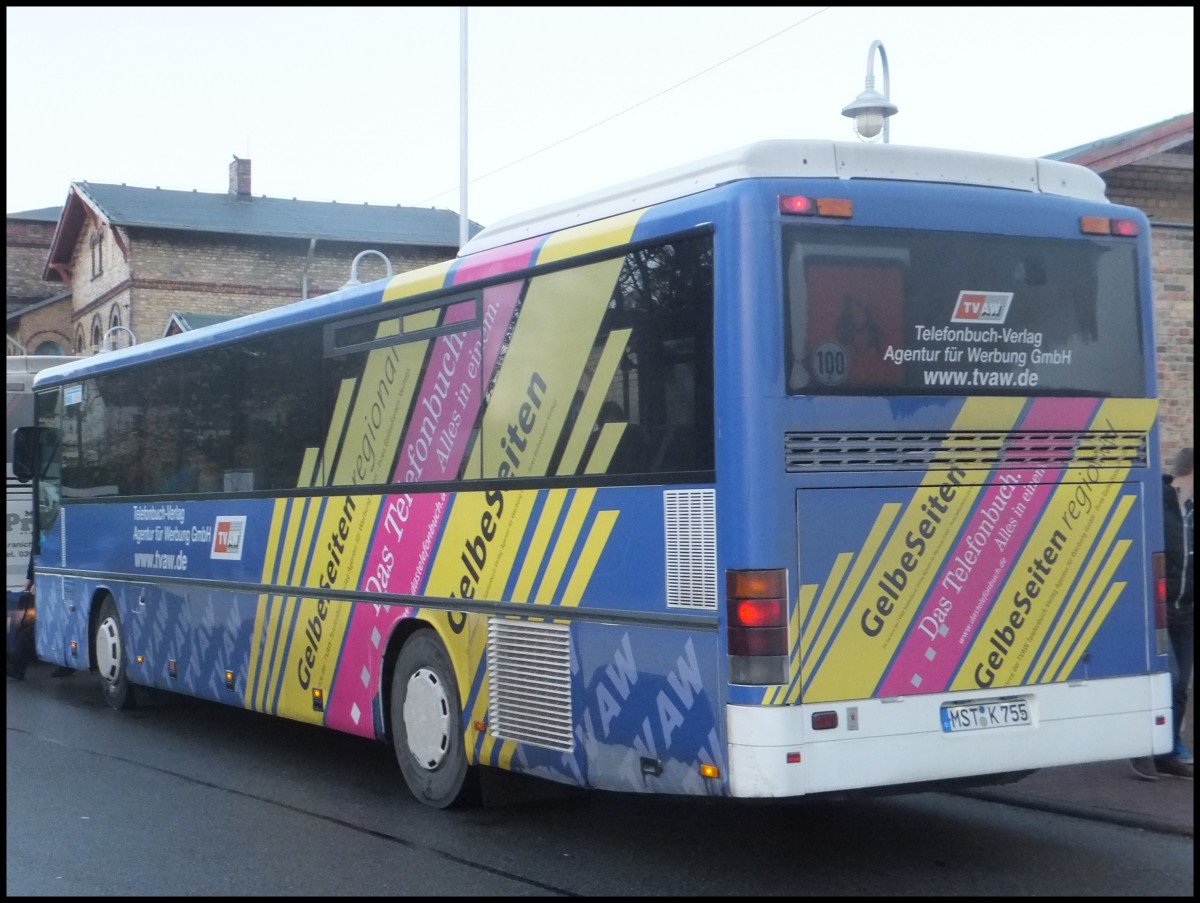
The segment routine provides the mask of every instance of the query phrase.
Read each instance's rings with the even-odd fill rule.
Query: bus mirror
[[[13,476],[21,483],[27,483],[31,481],[36,470],[37,452],[37,429],[33,427],[19,427],[13,431],[12,460],[12,466]]]

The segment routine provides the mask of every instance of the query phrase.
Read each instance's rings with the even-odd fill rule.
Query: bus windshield
[[[1143,396],[1146,388],[1137,292],[1136,247],[1107,240],[1073,240],[896,229],[785,226],[783,244],[788,318],[788,389],[791,394],[947,394]]]

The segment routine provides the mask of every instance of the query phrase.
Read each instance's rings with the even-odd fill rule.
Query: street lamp
[[[114,333],[123,332],[127,333],[130,338],[129,346],[137,343],[137,337],[130,328],[122,325],[115,325],[107,330],[102,339],[97,353],[104,353],[113,350],[113,346],[110,346],[109,339]]]
[[[842,115],[854,119],[856,132],[863,140],[871,140],[878,136],[882,129],[882,143],[889,144],[889,133],[888,118],[898,112],[898,108],[890,102],[889,75],[886,51],[879,39],[870,44],[864,91],[849,105],[842,110]],[[882,62],[883,84],[883,95],[874,90],[873,59],[877,49]]]
[[[389,259],[383,252],[373,249],[367,249],[358,253],[353,260],[351,270],[351,274],[349,280],[340,287],[339,291],[357,286],[363,284],[358,277],[358,266],[363,257],[371,254],[378,255],[384,262],[386,266],[386,278],[390,279],[393,275],[392,266]]]

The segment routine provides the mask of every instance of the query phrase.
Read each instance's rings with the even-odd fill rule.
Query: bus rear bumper
[[[963,693],[925,695],[789,706],[727,706],[729,793],[735,797],[780,797],[957,779],[1169,752],[1173,745],[1169,674],[1158,674]],[[1030,723],[948,733],[943,730],[941,707],[952,702],[1001,700],[1024,699],[1030,714]],[[814,731],[813,716],[818,713],[836,713],[836,727]]]

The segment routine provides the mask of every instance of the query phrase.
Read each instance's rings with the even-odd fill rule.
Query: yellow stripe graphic
[[[552,451],[560,436],[624,260],[620,259],[539,276],[531,280],[506,354],[485,413],[482,434],[487,445],[483,450],[484,476],[545,476]],[[571,329],[563,331],[562,322],[571,322]]]
[[[266,640],[266,615],[271,598],[266,594],[260,594],[257,601],[255,620],[250,647],[250,656],[247,679],[243,701],[246,707],[262,711],[255,689],[259,680],[259,670],[263,663],[262,656]],[[282,531],[276,528],[281,523],[288,504],[287,499],[275,499],[270,528],[267,535],[267,544],[264,554],[263,583],[277,583],[279,546]]]
[[[320,471],[316,476],[318,481],[317,485],[326,485],[332,482],[332,468],[339,442],[344,434],[357,382],[353,377],[342,380],[331,417],[331,424],[321,456]]]
[[[299,475],[298,476],[297,487],[304,488],[313,485],[318,479],[316,471],[319,453],[315,447],[310,447],[305,449]]]
[[[301,637],[303,629],[300,625],[305,617],[305,602],[309,601],[315,615],[315,601],[302,599],[299,595],[284,598],[280,610],[283,628],[279,635],[283,648],[276,651],[268,704],[278,696],[278,705],[271,710],[276,714],[313,723],[321,723],[322,715],[313,711],[311,697],[296,698],[296,692],[288,693],[289,677],[294,675],[298,656],[303,656],[305,645]],[[304,586],[304,571],[311,566],[313,543],[321,518],[323,505],[319,499],[304,499],[300,506],[300,513],[288,525],[290,556],[290,572],[286,581],[291,586]]]
[[[1056,682],[1065,681],[1082,656],[1094,636],[1107,617],[1116,601],[1124,590],[1127,584],[1123,581],[1114,583],[1110,586],[1097,610],[1096,616],[1087,627],[1086,631],[1078,643],[1078,652],[1071,657],[1065,664],[1063,669],[1052,678]],[[1119,553],[1124,554],[1124,548]]]
[[[549,237],[538,252],[536,264],[540,265],[623,245],[630,241],[636,224],[646,211],[642,209],[565,230]]]
[[[435,290],[443,287],[450,269],[454,262],[450,260],[395,275],[386,286],[381,299],[381,303],[419,294],[423,292]]]
[[[261,711],[273,712],[273,701],[290,635],[284,625],[289,625],[292,608],[290,597],[276,595],[270,609],[263,641],[264,645],[263,662],[268,671],[259,681],[261,692]],[[282,543],[275,573],[272,577],[271,583],[292,584],[300,567],[296,566],[298,541],[307,513],[314,504],[310,499],[295,499],[289,509],[276,509],[280,516],[287,516],[286,523],[273,525],[273,531],[282,535]]]
[[[598,420],[600,409],[622,358],[632,329],[612,330],[607,340],[590,382],[558,470],[558,474],[574,474],[577,470],[591,432]]]
[[[513,601],[526,602],[531,600],[533,584],[542,564],[567,494],[566,490],[556,489],[548,492],[513,591]]]
[[[818,631],[812,635],[811,641],[802,641],[802,683],[807,687],[818,664],[835,638],[844,612],[848,610],[857,593],[867,569],[875,557],[899,514],[901,506],[895,503],[884,504],[870,531],[862,549],[824,624],[818,627],[818,622],[812,621],[813,629]],[[821,608],[826,607],[828,598],[838,582],[831,576],[822,595]],[[843,553],[837,557],[840,564],[849,553]]]
[[[766,688],[761,705],[784,704],[788,701],[792,691],[797,685],[800,658],[798,644],[801,613],[811,603],[811,596],[815,591],[815,586],[800,586],[796,604],[792,609],[788,624],[788,637],[789,660],[788,667],[789,679],[787,684]],[[805,598],[806,594],[810,597],[806,602]]]
[[[568,582],[561,604],[565,607],[573,607],[578,606],[619,516],[619,512],[614,510],[605,510],[597,513],[592,527],[588,534],[575,568]]]
[[[499,600],[515,563],[514,559],[528,525],[536,495],[534,490],[494,490],[487,492],[461,492],[456,494],[443,531],[443,537],[431,566],[426,592],[430,595]]]
[[[307,450],[297,486],[387,482],[412,393],[429,344],[428,340],[373,350],[366,355],[362,378],[342,380],[319,460],[315,449]],[[315,687],[330,689],[352,603],[321,601],[319,596],[309,594],[262,601],[255,620],[263,629],[260,668],[275,663],[259,681],[263,709],[271,710],[276,697],[279,701],[275,714],[320,724],[324,715],[313,710],[311,691]],[[272,533],[285,532],[277,571],[296,587],[350,589],[356,587],[380,500],[376,497],[331,497],[325,503],[298,501],[290,512],[277,507],[272,519]],[[379,325],[376,336],[396,335],[399,325],[393,320]]]
[[[1059,670],[1053,674],[1052,679],[1057,682],[1067,678],[1086,650],[1086,639],[1082,644],[1074,645],[1085,626],[1087,630],[1086,638],[1093,636],[1119,594],[1119,589],[1115,595],[1114,590],[1118,587],[1122,588],[1127,584],[1123,581],[1112,581],[1113,576],[1132,544],[1131,540],[1123,540],[1114,547],[1112,555],[1105,564],[1097,582],[1088,595],[1087,604],[1067,637],[1067,648],[1070,652]],[[1094,613],[1096,617],[1089,617]]]
[[[800,642],[800,629],[806,612],[812,604],[817,589],[816,585],[801,586],[798,596],[796,608],[789,626],[789,647],[792,651],[789,663],[789,683],[784,703],[793,704],[799,700],[801,689],[801,672],[802,654]]]
[[[601,425],[601,430],[588,461],[585,471],[588,475],[608,472],[611,461],[628,425],[627,423],[609,422]]]
[[[567,563],[580,535],[595,493],[595,489],[581,489],[576,491],[569,508],[534,600],[536,604],[551,604],[556,595]]]
[[[470,711],[464,734],[464,740],[469,759],[473,764],[482,760],[475,753],[476,741],[481,732],[474,726],[478,723],[487,723],[489,702],[487,673],[480,673],[484,666],[487,637],[487,618],[476,615],[468,615],[466,621],[466,649],[464,655],[468,671],[465,684],[460,676],[459,688],[464,707]],[[445,636],[444,642],[449,649],[453,638]],[[472,689],[478,686],[477,693]]]
[[[1069,639],[1064,644],[1064,636],[1070,624],[1084,622],[1089,611],[1080,612],[1084,597],[1097,580],[1096,572],[1110,549],[1134,502],[1134,497],[1126,496],[1121,499],[1113,516],[1105,527],[1095,553],[1089,557],[1045,645],[1038,655],[1028,673],[1028,679],[1035,683],[1045,681],[1048,661],[1050,674],[1057,671],[1070,645]]]
[[[812,642],[808,644],[814,648],[824,648],[834,625],[827,624],[821,629],[830,607],[855,556],[847,551],[837,555],[823,588],[816,584],[806,584],[801,587],[799,599],[804,600],[804,610],[799,612],[802,624],[808,623]],[[853,586],[848,592],[847,598],[852,594],[859,583],[867,565],[899,511],[899,505],[885,505],[868,539],[868,545],[859,559],[862,563],[852,580]],[[819,588],[820,596],[810,617],[808,609]]]

